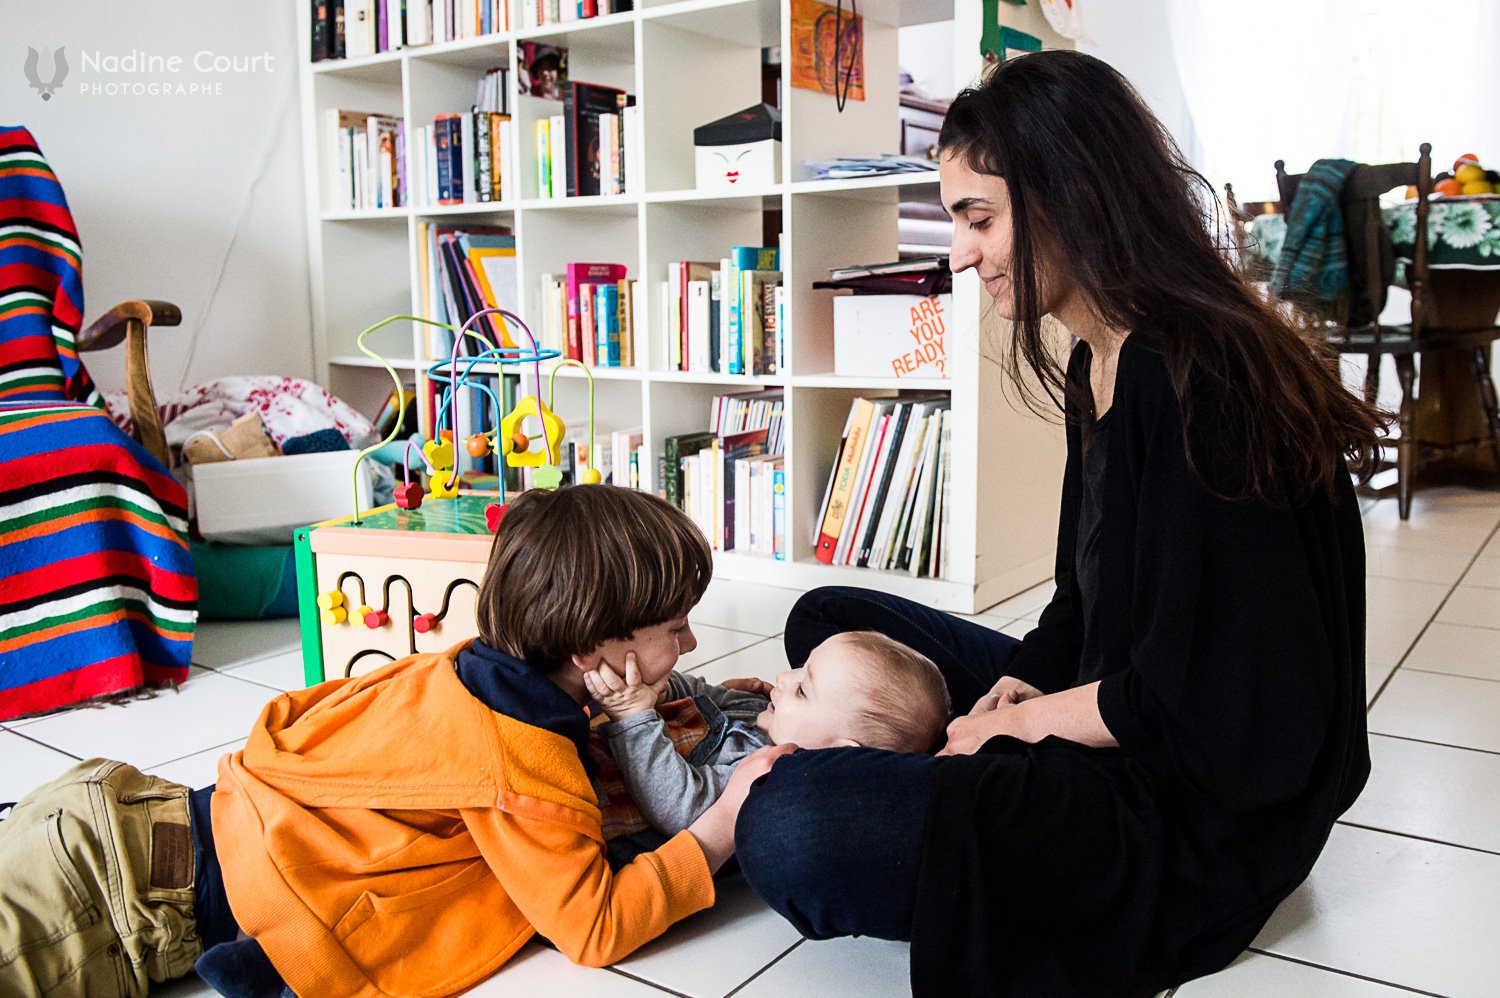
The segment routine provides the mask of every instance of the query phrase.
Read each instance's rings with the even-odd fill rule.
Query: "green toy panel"
[[[337,523],[339,527],[367,530],[387,530],[411,533],[430,533],[484,535],[490,533],[485,514],[486,507],[499,501],[497,496],[462,493],[450,499],[425,501],[417,510],[406,510],[391,505],[366,515],[357,525],[347,521]]]

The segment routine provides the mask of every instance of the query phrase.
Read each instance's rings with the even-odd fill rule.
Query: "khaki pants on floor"
[[[150,984],[188,974],[201,950],[194,915],[194,853],[187,788],[143,773],[123,763],[94,759],[82,763],[25,797],[0,824],[0,995],[33,998],[144,996]]]

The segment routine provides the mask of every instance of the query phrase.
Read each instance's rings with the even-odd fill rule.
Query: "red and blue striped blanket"
[[[74,346],[83,315],[79,241],[62,189],[27,129],[0,127],[0,720],[122,691],[181,682],[187,676],[196,614],[196,583],[186,539],[186,495],[157,460],[110,422]]]

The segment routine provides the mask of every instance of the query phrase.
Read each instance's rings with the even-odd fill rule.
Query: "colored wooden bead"
[[[317,598],[317,604],[321,610],[327,611],[344,606],[344,597],[341,591],[337,590],[332,590],[320,594]]]
[[[492,451],[489,438],[482,434],[474,434],[467,438],[466,449],[469,455],[476,458],[488,457]]]
[[[362,617],[364,625],[370,629],[377,629],[386,625],[389,621],[389,614],[385,611],[378,611],[365,607],[366,611]]]
[[[434,614],[430,613],[424,613],[416,616],[413,622],[413,628],[418,633],[427,633],[436,630],[439,622]]]
[[[425,491],[419,482],[408,482],[395,486],[395,504],[402,509],[413,510],[420,507]]]
[[[333,626],[344,623],[348,617],[348,613],[347,609],[341,606],[323,610],[321,614],[322,623],[326,626]]]
[[[590,467],[586,469],[582,472],[581,479],[582,484],[599,484],[602,480],[602,474],[598,469]]]
[[[508,504],[490,503],[485,508],[486,522],[490,533],[497,533],[500,526],[508,509]]]

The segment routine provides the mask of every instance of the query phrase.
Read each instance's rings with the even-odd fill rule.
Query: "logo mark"
[[[52,54],[53,64],[51,78],[45,82],[41,79],[39,71],[40,56],[36,48],[28,47],[28,55],[23,69],[31,87],[36,90],[44,101],[50,100],[54,92],[61,88],[69,70],[64,48],[60,47]]]

